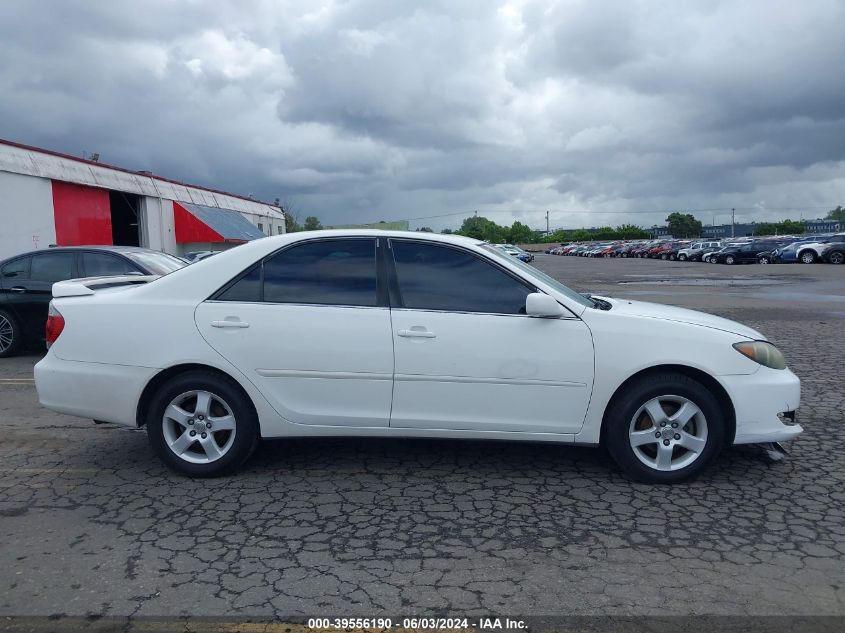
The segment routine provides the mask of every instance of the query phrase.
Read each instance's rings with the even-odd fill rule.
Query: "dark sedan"
[[[750,263],[757,263],[759,254],[769,252],[778,247],[779,243],[774,241],[758,241],[745,244],[739,246],[729,247],[710,255],[711,260],[714,259],[719,263],[731,264]]]
[[[77,247],[57,247],[20,254],[0,262],[0,357],[11,356],[23,348],[36,346],[43,343],[49,302],[52,298],[52,286],[55,282],[78,278],[129,275],[165,275],[186,265],[184,261],[176,257],[157,251],[133,247],[111,246],[81,246]]]

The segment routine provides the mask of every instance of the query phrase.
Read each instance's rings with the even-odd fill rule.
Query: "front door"
[[[4,267],[2,284],[3,292],[17,318],[24,333],[24,338],[30,340],[43,340],[45,336],[45,329],[49,305],[52,298],[52,287],[55,282],[71,279],[76,276],[75,261],[76,253],[71,251],[54,250],[36,254],[17,260],[13,263]]]
[[[554,433],[577,433],[583,424],[592,388],[594,369],[592,338],[586,325],[578,318],[537,319],[525,315],[525,296],[536,290],[494,263],[467,250],[428,242],[390,239],[390,250],[395,265],[394,302],[392,317],[395,357],[395,377],[391,427],[480,431]]]
[[[386,291],[378,288],[375,238],[318,239],[297,243],[264,259],[196,310],[196,325],[208,343],[252,381],[282,417],[293,423],[332,426],[386,427],[389,423],[393,370],[393,347]]]

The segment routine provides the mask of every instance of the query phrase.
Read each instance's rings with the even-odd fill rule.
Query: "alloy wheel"
[[[638,460],[650,468],[659,471],[675,471],[687,467],[699,458],[707,445],[708,429],[706,419],[701,409],[692,401],[682,396],[674,395],[665,395],[650,399],[640,407],[630,422],[629,431],[630,446]]]
[[[14,342],[14,330],[11,322],[4,315],[0,314],[0,353],[4,353],[10,349]]]
[[[815,261],[815,257],[814,254],[810,251],[806,251],[801,255],[801,259],[802,263],[809,264],[813,263]]]
[[[183,393],[172,400],[165,410],[162,422],[162,428],[165,442],[172,452],[182,460],[197,464],[204,464],[216,461],[225,455],[231,448],[234,443],[236,432],[236,420],[231,408],[222,398],[208,391],[198,390]]]
[[[841,252],[833,252],[829,257],[829,262],[832,264],[842,264],[845,259],[845,255]]]

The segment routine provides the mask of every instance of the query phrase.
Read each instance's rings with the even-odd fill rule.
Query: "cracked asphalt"
[[[799,418],[805,429],[785,461],[772,463],[755,447],[728,449],[699,481],[668,487],[626,482],[602,450],[537,444],[403,440],[300,440],[266,442],[241,474],[223,479],[193,481],[167,471],[152,455],[145,434],[52,413],[38,407],[31,375],[36,355],[0,361],[0,615],[138,616],[229,615],[270,617],[397,614],[666,615],[845,615],[845,371],[843,367],[845,266],[719,266],[636,260],[591,260],[540,255],[535,264],[580,290],[686,306],[737,319],[763,331],[782,349],[804,385]]]

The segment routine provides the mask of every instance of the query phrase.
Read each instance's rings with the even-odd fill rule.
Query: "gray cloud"
[[[270,199],[280,197],[332,224],[478,211],[505,223],[517,218],[540,227],[547,208],[558,226],[661,222],[667,209],[739,208],[743,214],[771,219],[824,212],[824,206],[845,200],[845,42],[838,31],[845,20],[845,5],[831,1],[629,2],[533,1],[452,3],[266,1],[172,2],[11,2],[0,3],[0,136],[75,154],[98,150],[104,161]],[[417,221],[438,227],[458,225],[460,216]]]

